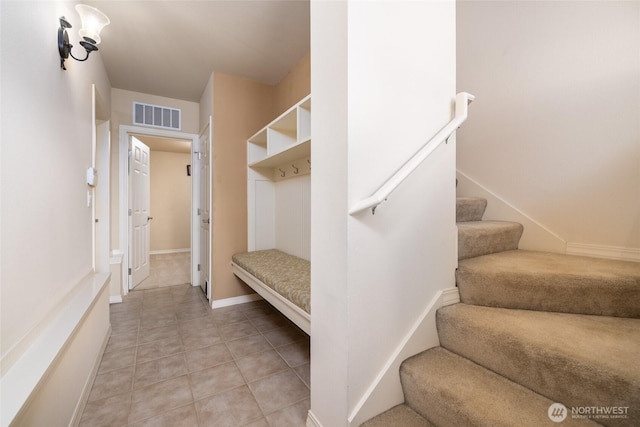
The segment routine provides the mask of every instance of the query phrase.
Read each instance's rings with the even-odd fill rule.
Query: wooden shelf
[[[279,152],[260,160],[247,165],[252,168],[273,168],[288,162],[296,160],[306,156],[310,156],[311,139],[307,139],[307,140],[291,146]]]
[[[249,139],[249,142],[253,144],[265,147],[267,146],[267,128],[265,127],[258,132]]]
[[[248,139],[248,167],[255,169],[275,168],[294,160],[298,160],[304,157],[310,157],[311,123],[311,99],[309,95],[286,111],[254,135]]]
[[[247,140],[247,245],[249,251],[276,248],[305,259],[310,259],[311,175],[311,99],[309,94]]]

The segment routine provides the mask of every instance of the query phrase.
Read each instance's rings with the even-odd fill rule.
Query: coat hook
[[[309,170],[311,170],[311,164],[310,159],[307,159],[307,163],[309,164]]]
[[[293,163],[292,165],[291,165],[294,170],[294,174],[298,174],[299,170]]]
[[[280,175],[281,177],[285,177],[286,173],[285,171],[284,171],[280,168],[277,169],[279,170],[281,174]]]

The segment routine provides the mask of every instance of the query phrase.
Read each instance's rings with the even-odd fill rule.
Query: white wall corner
[[[400,366],[404,360],[427,349],[439,346],[439,340],[435,322],[436,311],[441,307],[460,302],[458,288],[454,287],[439,291],[431,300],[397,347],[392,351],[391,355],[372,383],[349,416],[349,426],[356,427],[373,417],[403,402],[404,398],[399,375]],[[312,426],[307,419],[307,427]]]
[[[481,184],[477,181],[458,169],[456,175],[458,180],[457,189],[457,196],[462,197],[479,197],[487,199],[487,207],[483,219],[488,220],[501,220],[518,222],[524,226],[524,231],[519,245],[519,249],[544,251],[558,253],[565,253],[566,249],[566,241],[557,234],[513,205],[503,198]]]

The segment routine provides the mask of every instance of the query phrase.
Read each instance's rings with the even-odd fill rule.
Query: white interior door
[[[130,279],[130,289],[136,286],[149,276],[150,224],[151,217],[150,212],[150,148],[135,137],[131,135],[131,146],[129,168],[129,202],[130,242],[129,261],[131,278]]]
[[[200,136],[200,146],[196,155],[196,159],[199,170],[199,189],[200,189],[198,210],[200,225],[199,241],[200,245],[199,256],[199,284],[208,297],[209,301],[211,298],[210,273],[210,245],[211,241],[210,226],[211,220],[210,215],[211,211],[210,206],[211,202],[210,191],[210,179],[211,175],[210,164],[211,126],[209,125]]]

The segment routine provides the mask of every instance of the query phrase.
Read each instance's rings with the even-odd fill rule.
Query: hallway
[[[151,289],[177,285],[190,282],[191,252],[181,252],[179,253],[157,254],[151,254],[149,263],[150,269],[148,277],[140,282],[134,289],[139,290]]]
[[[201,289],[187,284],[173,286],[132,291],[124,299],[123,303],[110,306],[112,332],[81,419],[80,426],[276,426],[280,427],[304,425],[310,404],[309,378],[310,374],[309,338],[263,300],[211,310]]]

